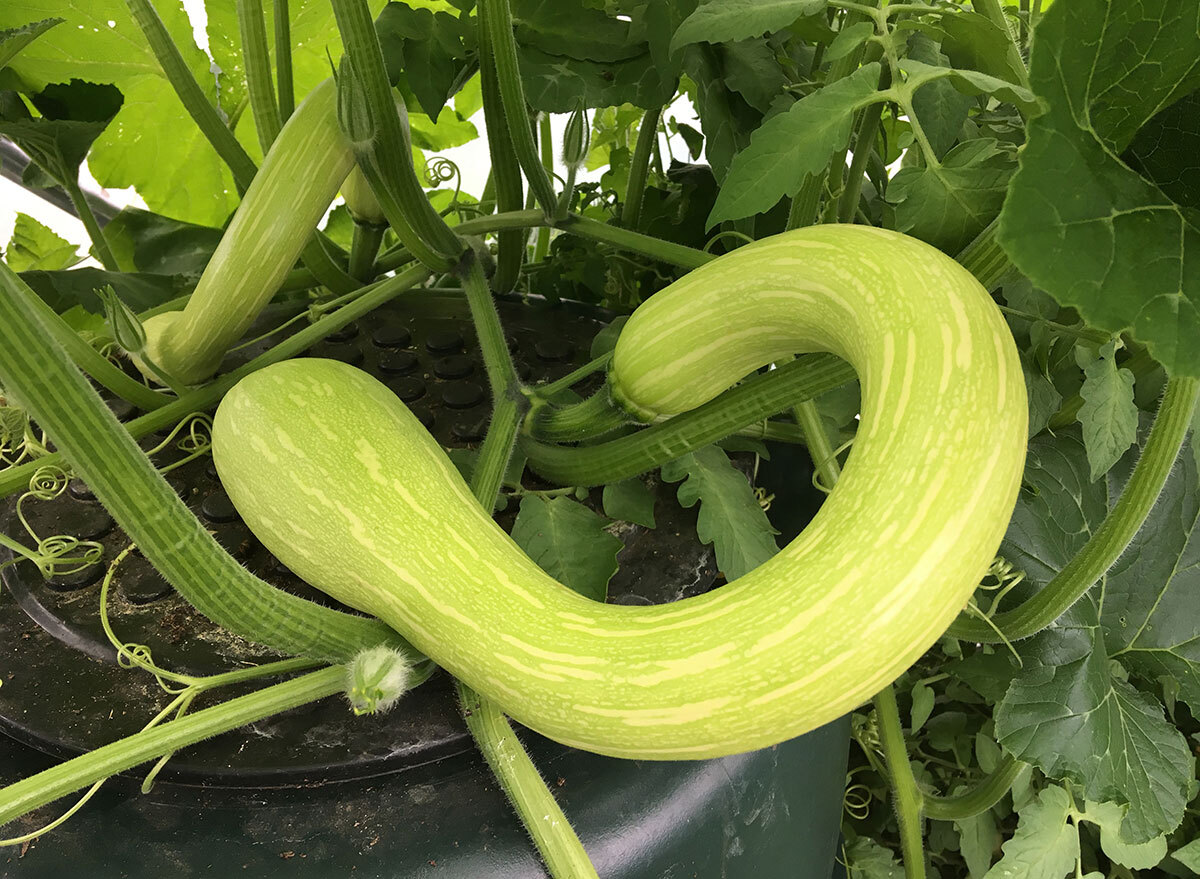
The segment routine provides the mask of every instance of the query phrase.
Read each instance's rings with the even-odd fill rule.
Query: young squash
[[[751,371],[786,354],[826,349],[846,358],[861,376],[863,404],[858,435],[841,479],[809,527],[768,563],[708,594],[653,608],[599,604],[574,593],[540,570],[478,505],[442,449],[391,391],[364,373],[339,362],[309,359],[282,363],[251,375],[226,396],[215,418],[213,445],[217,469],[234,503],[264,544],[304,579],[344,602],[378,616],[517,720],[560,742],[608,755],[645,759],[707,758],[767,746],[820,726],[863,702],[902,672],[947,629],[992,561],[1015,502],[1026,446],[1026,397],[1015,346],[994,303],[970,274],[941,252],[900,234],[858,226],[823,226],[789,232],[740,249],[693,272],[641,306],[623,329],[609,376],[617,395],[644,417],[680,412],[706,401]]]

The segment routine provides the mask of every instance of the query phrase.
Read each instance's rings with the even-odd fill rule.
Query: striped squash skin
[[[620,387],[646,409],[669,413],[696,404],[763,361],[797,350],[833,350],[858,368],[864,399],[859,435],[841,479],[809,527],[774,558],[743,577],[708,594],[653,608],[603,605],[577,595],[542,572],[479,507],[444,452],[393,394],[371,377],[342,363],[311,359],[281,363],[250,376],[228,394],[216,415],[213,456],[230,496],[260,540],[309,583],[382,619],[519,721],[560,742],[612,756],[646,759],[706,758],[767,746],[815,728],[861,703],[907,668],[948,627],[992,561],[1015,502],[1027,441],[1025,389],[1013,342],[993,303],[976,281],[948,257],[906,237],[857,227],[819,227],[766,239],[698,269],[642,306],[623,331],[612,369]]]
[[[146,320],[147,353],[164,371],[189,385],[211,378],[229,348],[236,344],[283,283],[354,164],[354,153],[338,122],[336,85],[332,78],[321,82],[301,103],[277,136],[233,217],[185,309],[161,314]]]

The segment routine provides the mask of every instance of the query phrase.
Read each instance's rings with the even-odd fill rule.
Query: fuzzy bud
[[[347,664],[346,685],[346,695],[356,715],[382,713],[388,711],[414,683],[414,669],[410,659],[397,650],[384,646],[378,646],[361,651]]]

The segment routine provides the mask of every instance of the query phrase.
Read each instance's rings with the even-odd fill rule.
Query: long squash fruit
[[[160,314],[145,321],[148,356],[168,374],[187,384],[196,384],[213,376],[227,350],[239,340],[277,291],[355,163],[352,146],[340,127],[336,112],[337,90],[332,78],[316,86],[299,106],[274,141],[184,309]]]
[[[378,616],[517,720],[560,742],[608,755],[647,759],[705,758],[763,747],[815,728],[863,702],[913,662],[948,627],[992,561],[1015,502],[1024,459],[1027,411],[1023,380],[1013,340],[984,288],[949,257],[904,235],[856,226],[819,226],[752,243],[695,271],[643,304],[623,329],[609,377],[620,398],[643,415],[679,412],[705,401],[755,368],[796,351],[828,350],[850,361],[860,376],[863,401],[858,436],[840,481],[806,531],[760,568],[708,594],[653,608],[605,605],[581,597],[542,572],[481,509],[440,447],[390,391],[367,375],[341,363],[311,359],[281,363],[246,378],[222,401],[214,425],[215,464],[235,504],[259,538],[300,576],[340,600]]]

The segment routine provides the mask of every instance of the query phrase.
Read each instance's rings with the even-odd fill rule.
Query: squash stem
[[[552,123],[550,114],[542,113],[538,121],[538,135],[541,161],[548,177],[552,178],[554,171],[554,149]],[[545,259],[549,249],[551,228],[547,225],[542,225],[537,231],[532,259],[533,263],[540,263]],[[557,199],[553,213],[557,217],[560,213]]]
[[[339,110],[343,125],[354,144],[360,168],[367,178],[392,226],[408,247],[433,269],[444,271],[452,267],[464,249],[461,241],[429,203],[414,168],[409,137],[401,120],[386,72],[383,55],[367,0],[331,0],[346,53],[339,68]]]
[[[285,123],[295,110],[295,101],[291,47],[290,14],[288,0],[274,0],[274,21],[278,106],[281,123]]]
[[[492,391],[494,405],[498,405],[500,401],[519,387],[519,380],[495,306],[490,288],[479,260],[472,252],[463,280],[469,306],[483,356],[485,368]]]
[[[375,260],[387,226],[355,221],[351,245],[349,265],[349,274],[359,283],[369,283],[375,277]]]
[[[599,879],[577,835],[500,708],[460,681],[456,681],[462,715],[478,747],[538,849],[553,879]],[[489,513],[493,510],[523,414],[516,398],[503,398],[497,403],[471,479],[471,488],[476,498]]]
[[[630,170],[625,202],[622,208],[620,220],[622,226],[628,229],[636,229],[639,224],[651,155],[656,145],[659,118],[663,108],[659,105],[646,110],[641,121],[638,136],[631,159]]]
[[[567,447],[540,442],[529,436],[522,437],[522,450],[527,454],[531,468],[540,475],[560,485],[592,486],[611,483],[640,474],[756,423],[785,409],[799,399],[807,399],[846,383],[856,376],[848,364],[832,355],[819,354],[803,356],[772,371],[754,376],[705,404],[634,433],[591,446]],[[765,431],[756,428],[754,435],[763,436]]]
[[[189,114],[221,158],[231,170],[239,190],[243,192],[248,188],[257,169],[254,162],[237,140],[233,132],[224,122],[194,77],[150,0],[125,0],[132,16],[146,38],[162,70]]]
[[[899,827],[903,859],[906,879],[925,879],[926,875],[921,816],[922,798],[914,777],[901,724],[894,688],[890,684],[873,698],[879,722],[883,750],[891,782]]]
[[[512,141],[498,81],[490,35],[486,23],[488,9],[486,4],[477,6],[479,57],[482,101],[491,163],[491,172],[488,179],[493,188],[496,212],[521,211],[524,202],[523,181],[520,166]],[[511,291],[517,285],[525,249],[526,229],[518,227],[498,232],[497,267],[493,281],[496,290],[502,293]],[[487,201],[487,187],[483,201]]]
[[[77,214],[89,236],[98,259],[108,271],[121,271],[120,266],[89,203],[76,179],[69,176],[63,183]]]
[[[487,28],[498,87],[505,114],[513,123],[509,129],[515,154],[525,174],[537,203],[546,215],[554,215],[557,199],[552,182],[540,160],[531,127],[526,123],[528,112],[518,64],[509,0],[480,0],[475,6],[484,14],[480,24]]]
[[[1141,528],[1159,496],[1187,435],[1200,389],[1200,379],[1176,377],[1169,381],[1149,436],[1138,461],[1119,499],[1082,549],[1037,593],[1017,607],[996,615],[990,623],[960,615],[947,630],[953,637],[978,643],[996,643],[1029,637],[1052,623],[1097,582],[1125,550]]]
[[[332,666],[247,694],[134,734],[57,765],[0,789],[0,826],[70,793],[156,758],[252,722],[335,694],[344,688],[345,670],[339,666]]]
[[[981,814],[991,808],[1007,794],[1020,773],[1028,765],[1006,754],[989,775],[971,790],[955,796],[945,797],[923,792],[922,797],[924,815],[933,820],[955,821],[962,820]]]
[[[379,621],[334,611],[284,592],[257,578],[230,556],[190,511],[37,320],[36,313],[23,306],[25,297],[0,294],[0,346],[13,353],[0,364],[0,381],[30,403],[31,413],[57,444],[69,464],[164,577],[201,612],[230,631],[293,655],[345,661],[363,648],[383,643],[411,650],[401,638]],[[144,416],[162,423],[211,404],[246,373],[309,347],[315,335],[327,333],[353,319],[354,312],[347,308],[326,318],[330,323],[314,333],[311,326],[242,369],[222,378],[219,389],[208,388]],[[8,292],[24,282],[0,262],[0,285]],[[52,461],[44,457],[35,464],[44,467]],[[399,290],[380,284],[392,296]],[[377,291],[375,306],[384,297]]]
[[[614,402],[606,385],[583,401],[571,405],[558,407],[543,402],[529,422],[529,434],[539,439],[550,442],[580,441],[605,433],[631,421],[629,415]]]
[[[274,91],[266,29],[261,0],[236,0],[236,10],[242,45],[242,52],[246,75],[248,95],[258,140],[265,155],[280,132],[282,125]]]

